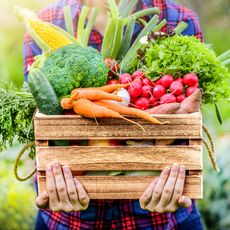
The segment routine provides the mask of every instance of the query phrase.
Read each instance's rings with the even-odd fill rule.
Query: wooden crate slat
[[[92,199],[139,199],[143,192],[149,185],[154,178],[155,177],[149,176],[118,176],[114,177],[108,176],[78,176],[78,178],[84,186],[91,200]],[[202,176],[187,176],[186,178],[184,192],[183,194],[193,199],[198,199],[203,198],[202,183]],[[44,175],[38,177],[39,187],[39,193],[44,192],[46,184]]]
[[[37,147],[37,169],[44,172],[47,164],[51,163],[55,160],[57,160],[63,165],[69,165],[73,171],[107,170],[162,170],[163,167],[171,165],[175,163],[185,166],[187,170],[198,170],[202,169],[202,161],[201,146],[125,146],[116,146],[114,147],[110,146],[106,147],[88,146],[75,146],[71,147]]]
[[[90,138],[99,139],[120,139],[137,138],[141,139],[144,138],[155,139],[153,138],[162,139],[176,139],[181,138],[186,139],[197,139],[201,138],[200,125],[187,125],[189,126],[181,125],[161,125],[163,126],[155,125],[143,125],[145,132],[142,131],[139,126],[121,125],[114,126],[86,126],[88,127],[80,126],[42,126],[36,127],[35,135],[37,140],[67,140],[86,139]]]

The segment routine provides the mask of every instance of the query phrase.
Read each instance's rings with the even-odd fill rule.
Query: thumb
[[[189,208],[192,204],[192,202],[190,198],[185,196],[180,196],[178,200],[178,202],[179,206],[185,208]]]
[[[48,205],[49,197],[46,191],[44,192],[39,196],[36,198],[36,204],[39,209],[46,208]]]

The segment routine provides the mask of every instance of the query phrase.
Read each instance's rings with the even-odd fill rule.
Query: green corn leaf
[[[127,18],[129,14],[133,12],[132,11],[137,4],[138,2],[138,0],[134,0],[130,1],[128,5],[124,8],[124,10],[121,15],[121,16],[125,18],[126,16]]]
[[[119,16],[119,12],[118,7],[115,1],[116,0],[108,0],[107,5],[108,3],[108,7],[112,15],[112,18],[118,18]]]
[[[118,8],[120,15],[123,15],[124,10],[128,4],[129,2],[129,0],[120,0],[118,6]]]
[[[221,113],[219,108],[216,102],[215,104],[215,109],[217,118],[220,124],[222,125],[223,121]]]
[[[227,50],[227,51],[217,57],[219,60],[223,62],[224,61],[228,59],[230,59],[230,50]]]
[[[64,6],[63,10],[64,12],[64,16],[66,28],[68,33],[70,33],[73,37],[74,35],[73,20],[72,21],[71,9],[69,5],[65,5],[67,6]]]
[[[145,9],[132,14],[133,15],[129,16],[130,17],[128,18],[133,17],[136,19],[141,18],[139,17],[143,17],[147,15],[156,14],[160,14],[161,11],[160,10],[158,7],[154,7],[154,8]]]

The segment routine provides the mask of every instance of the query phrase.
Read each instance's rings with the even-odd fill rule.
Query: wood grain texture
[[[162,170],[163,167],[171,165],[175,163],[185,166],[187,170],[199,170],[202,168],[201,161],[202,163],[201,146],[125,146],[110,146],[106,147],[88,146],[74,146],[72,147],[37,147],[36,162],[37,160],[37,169],[42,171],[46,169],[46,165],[53,162],[55,160],[59,161],[63,165],[69,165],[73,171],[107,170]]]
[[[129,138],[136,139],[144,138],[149,139],[180,139],[184,138],[195,139],[200,139],[202,134],[201,129],[201,114],[199,113],[188,115],[159,115],[155,116],[162,121],[169,121],[171,124],[159,125],[155,125],[138,118],[130,118],[142,125],[145,130],[145,133],[139,127],[121,119],[98,119],[98,126],[93,119],[88,119],[77,116],[47,116],[39,114],[36,114],[34,119],[35,125],[35,134],[36,140],[65,140],[88,139],[88,138],[95,139],[125,139]]]
[[[154,178],[155,177],[149,176],[118,176],[114,177],[108,176],[78,176],[77,178],[80,180],[89,195],[90,199],[139,199],[143,192],[149,185]],[[203,198],[202,183],[202,176],[187,176],[185,184],[184,192],[183,194],[193,199],[199,199]],[[45,189],[46,184],[45,177],[39,175],[38,179],[39,189],[39,194],[46,190]]]

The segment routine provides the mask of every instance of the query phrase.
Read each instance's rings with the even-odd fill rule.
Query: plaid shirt
[[[141,209],[138,200],[117,200],[111,201],[95,200],[90,202],[89,208],[85,211],[65,213],[63,212],[55,213],[49,210],[44,210],[40,211],[45,223],[49,229],[59,229],[63,230],[68,229],[123,229],[127,230],[138,229],[143,229],[147,230],[154,229],[174,229],[182,223],[190,218],[191,219],[190,213],[196,211],[194,203],[189,209],[179,209],[177,212],[164,214],[154,213]],[[181,21],[185,21],[189,26],[182,34],[193,35],[202,40],[203,40],[198,18],[195,13],[182,6],[177,3],[168,0],[140,0],[138,4],[137,10],[152,7],[159,7],[161,11],[160,19],[167,19],[167,26],[161,30],[164,31],[168,28],[174,27]],[[56,3],[41,11],[39,15],[41,19],[57,25],[65,29],[64,17],[62,9],[65,4],[70,4],[73,17],[74,28],[77,28],[77,20],[82,7],[80,1],[81,0],[61,0]],[[27,67],[33,63],[36,55],[41,54],[41,51],[28,34],[25,35],[24,54],[24,72],[25,80],[27,80]],[[90,36],[89,45],[99,50],[100,52],[103,36],[95,30],[93,30]],[[142,28],[139,24],[136,24],[133,37],[136,37]],[[199,218],[198,212],[195,212],[197,217]]]

